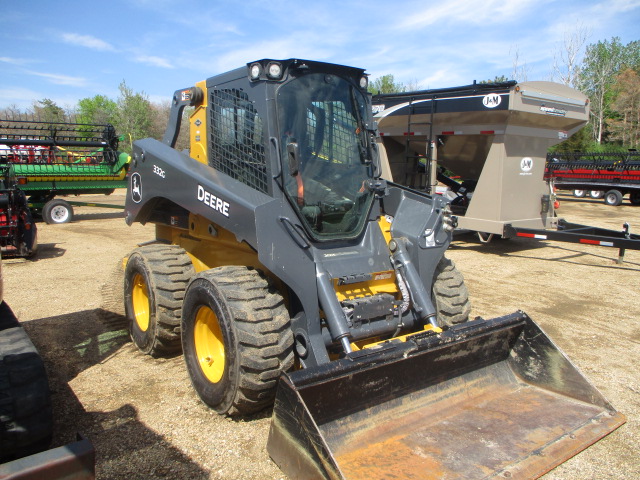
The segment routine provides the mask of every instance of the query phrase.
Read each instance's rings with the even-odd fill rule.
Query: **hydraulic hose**
[[[397,238],[390,241],[389,246],[396,271],[406,282],[414,308],[420,320],[429,323],[435,327],[439,327],[436,317],[436,310],[431,299],[429,294],[425,288],[423,282],[408,254],[406,248],[407,239],[403,238]]]

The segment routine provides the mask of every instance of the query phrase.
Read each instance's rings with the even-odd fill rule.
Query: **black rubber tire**
[[[603,197],[604,195],[604,191],[598,190],[591,190],[589,193],[590,197],[595,199],[599,199]]]
[[[10,326],[18,323],[10,309],[3,301],[0,305],[0,323],[3,327],[0,331],[0,463],[36,453],[48,449],[52,436],[53,424],[50,394],[47,376],[43,361],[27,334],[21,326]]]
[[[136,248],[128,258],[124,278],[124,301],[130,336],[133,342],[140,351],[155,357],[176,353],[181,350],[180,331],[182,304],[186,287],[190,279],[196,274],[190,258],[182,247],[176,245],[154,244]],[[146,324],[136,317],[136,313],[141,313],[134,308],[133,294],[137,280],[143,281],[148,295]]]
[[[581,198],[585,197],[586,195],[586,191],[584,190],[574,190],[573,193],[574,197]]]
[[[630,203],[633,205],[640,205],[640,191],[634,191],[630,193]]]
[[[294,365],[293,336],[290,325],[290,318],[282,297],[258,271],[242,266],[225,266],[199,273],[190,283],[185,294],[182,321],[182,341],[185,360],[192,384],[202,401],[218,413],[233,415],[247,415],[261,410],[273,404],[278,380],[282,372],[290,369]],[[218,381],[209,380],[201,368],[196,350],[196,318],[202,307],[214,313],[223,338],[224,348],[224,368]]]
[[[471,308],[468,291],[462,275],[455,266],[454,262],[443,256],[440,261],[434,274],[432,292],[432,299],[437,311],[437,320],[440,325],[452,326],[458,324],[468,321]]]
[[[20,222],[21,239],[18,250],[22,256],[29,258],[33,257],[37,252],[38,245],[37,240],[37,227],[33,219],[33,217],[30,211],[26,205],[26,198],[25,201],[24,222]]]
[[[622,202],[623,198],[623,194],[617,190],[613,189],[606,192],[604,196],[604,201],[607,205],[614,206],[619,206]]]
[[[42,216],[47,224],[59,224],[68,223],[73,220],[73,207],[67,202],[65,200],[54,198],[45,204],[42,210]]]

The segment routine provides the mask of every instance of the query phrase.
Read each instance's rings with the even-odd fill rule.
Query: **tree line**
[[[114,126],[121,139],[119,149],[131,153],[133,140],[150,137],[161,139],[167,126],[170,110],[170,100],[163,103],[155,103],[150,101],[146,93],[133,91],[123,80],[119,86],[119,96],[115,100],[103,95],[97,95],[93,97],[81,99],[75,107],[66,110],[59,106],[53,101],[47,98],[34,102],[31,108],[25,111],[21,110],[16,107],[10,107],[0,110],[0,118],[20,120],[34,120],[50,123],[67,123],[104,125],[109,124]],[[182,149],[188,148],[186,129],[186,122],[182,122],[181,132],[175,148]]]
[[[590,124],[554,148],[558,151],[624,151],[638,148],[640,143],[640,40],[623,45],[618,37],[586,45],[587,31],[579,26],[572,34],[566,35],[563,44],[556,53],[550,79],[568,85],[581,91],[590,98]],[[169,117],[170,102],[152,103],[144,92],[134,92],[123,80],[119,86],[119,97],[115,100],[102,95],[81,99],[71,111],[66,111],[48,98],[35,101],[30,111],[21,111],[14,106],[0,110],[0,118],[12,118],[30,116],[49,122],[65,122],[99,124],[112,124],[123,138],[121,150],[130,151],[133,140],[147,137],[162,138]],[[416,82],[405,84],[396,81],[393,74],[387,74],[373,80],[368,90],[373,93],[392,93],[418,90],[421,86]],[[519,81],[527,81],[527,67],[519,63],[519,52],[514,53],[513,69],[510,75],[499,75],[480,83],[503,82],[510,78]],[[182,131],[176,147],[180,149],[188,148],[187,137]]]

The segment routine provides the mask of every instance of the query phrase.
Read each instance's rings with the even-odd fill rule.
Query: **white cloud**
[[[163,58],[155,56],[139,55],[134,58],[136,62],[158,67],[171,69],[175,68],[170,62]]]
[[[419,84],[423,89],[438,88],[442,85],[447,85],[451,82],[458,84],[459,83],[471,83],[465,79],[456,79],[454,80],[451,69],[446,67],[444,68],[440,68],[437,70],[429,72],[428,76],[420,79]]]
[[[502,24],[516,18],[527,15],[530,5],[540,9],[541,4],[549,1],[533,0],[450,0],[422,10],[413,12],[406,20],[402,21],[398,27],[402,29],[447,24],[462,24],[485,25],[488,29],[497,24]]]
[[[20,66],[26,65],[32,62],[31,61],[26,59],[25,59],[9,57],[0,57],[0,62],[8,63],[13,65]]]
[[[64,75],[55,74],[49,73],[45,73],[33,71],[26,71],[25,73],[47,79],[50,82],[54,84],[61,85],[77,87],[81,87],[86,86],[87,82],[84,77],[75,77]]]
[[[601,12],[605,12],[609,15],[614,15],[618,13],[624,13],[635,9],[640,7],[640,0],[608,0],[600,4],[596,5],[594,9]]]
[[[90,35],[83,35],[72,33],[66,33],[62,35],[63,41],[70,44],[83,47],[101,51],[115,51],[115,48],[110,44],[102,40],[97,38]]]

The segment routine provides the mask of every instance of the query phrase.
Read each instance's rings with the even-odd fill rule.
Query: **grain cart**
[[[450,188],[454,213],[459,216],[459,228],[509,237],[509,228],[554,228],[556,220],[553,214],[553,193],[543,178],[548,148],[566,139],[585,125],[589,114],[588,97],[573,89],[553,82],[511,82],[479,84],[440,89],[374,96],[375,118],[379,125],[383,156],[389,166],[384,177],[405,185],[435,193],[437,181]]]
[[[205,404],[222,414],[249,414],[274,404],[268,452],[290,478],[478,478],[494,473],[517,478],[539,476],[616,428],[625,421],[524,312],[487,320],[469,320],[470,303],[462,275],[444,255],[456,223],[447,201],[382,180],[366,74],[361,69],[303,60],[260,60],[175,92],[168,128],[162,140],[146,139],[135,141],[125,211],[127,221],[155,224],[155,240],[134,250],[127,258],[124,279],[125,307],[134,344],[152,357],[182,349],[193,387]],[[189,153],[174,150],[183,107],[191,105]]]
[[[564,183],[563,161],[545,169],[548,148],[566,139],[585,125],[588,119],[589,103],[585,95],[569,87],[551,82],[510,82],[478,84],[440,89],[377,95],[373,97],[373,109],[380,133],[378,140],[382,162],[382,177],[427,193],[443,193],[451,200],[451,210],[458,217],[457,231],[476,231],[482,242],[489,242],[495,234],[505,238],[521,237],[613,247],[619,249],[618,262],[622,263],[626,249],[640,249],[640,236],[630,233],[629,225],[625,224],[622,230],[612,230],[569,222],[555,215],[555,183]],[[615,173],[609,172],[610,177],[617,177],[619,183],[620,172],[629,168],[618,165]],[[608,193],[607,198],[619,195],[622,188],[618,186],[619,191]]]
[[[112,125],[51,122],[28,120],[1,119],[0,124],[0,165],[10,166],[10,172],[19,182],[23,191],[29,196],[29,204],[34,212],[41,214],[45,221],[50,224],[67,223],[73,219],[73,205],[83,205],[83,203],[64,200],[61,196],[89,194],[110,194],[117,188],[127,188],[126,175],[130,159],[129,154],[117,151],[119,139]],[[107,205],[103,207],[117,207]]]

